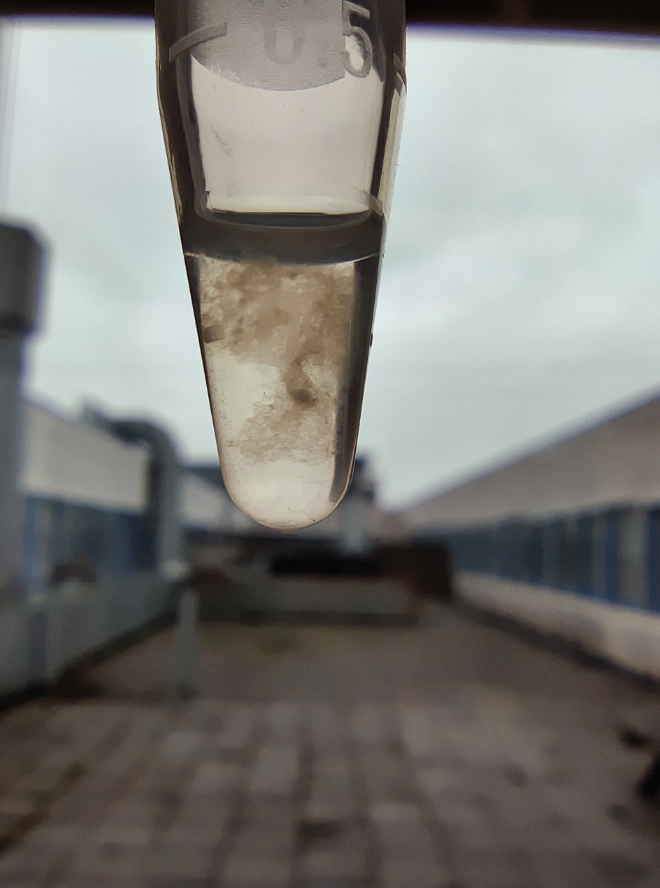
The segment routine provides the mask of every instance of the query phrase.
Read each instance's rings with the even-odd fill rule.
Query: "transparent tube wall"
[[[271,527],[295,529],[320,521],[336,507],[348,487],[353,465],[379,273],[405,89],[403,0],[204,0],[156,0],[160,106],[191,293],[196,314],[222,470],[229,493],[240,508],[257,521]]]

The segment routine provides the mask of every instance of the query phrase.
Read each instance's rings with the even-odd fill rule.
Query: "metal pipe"
[[[24,345],[27,337],[36,325],[43,255],[43,247],[34,235],[26,229],[0,224],[0,601],[17,596],[22,548],[23,516],[23,499],[19,489],[19,477],[23,410],[21,384],[24,361]]]

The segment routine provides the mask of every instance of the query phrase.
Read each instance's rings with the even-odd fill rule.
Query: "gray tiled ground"
[[[642,704],[660,706],[660,697],[610,674],[585,667],[439,607],[430,607],[421,629],[208,626],[203,629],[199,697],[180,703],[168,692],[172,635],[164,632],[94,669],[86,677],[101,696],[71,702],[41,701],[15,709],[0,720],[0,888],[129,888],[539,888],[658,888],[660,884],[660,817],[657,809],[637,801],[631,790],[645,757],[620,747],[613,728],[621,711]]]

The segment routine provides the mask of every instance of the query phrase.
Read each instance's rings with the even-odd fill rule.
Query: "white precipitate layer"
[[[205,258],[199,273],[200,304],[207,374],[222,466],[229,491],[239,506],[261,524],[292,529],[318,522],[334,509],[339,498],[332,494],[340,429],[339,415],[345,407],[351,322],[355,299],[355,262],[313,266],[281,265],[271,261],[241,263]]]

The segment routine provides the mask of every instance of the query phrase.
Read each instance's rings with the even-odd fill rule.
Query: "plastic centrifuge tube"
[[[403,0],[156,0],[156,18],[160,106],[184,252],[201,345],[222,470],[227,489],[238,506],[257,522],[274,528],[297,529],[320,521],[339,504],[349,484],[354,460],[383,243],[405,93],[405,33]]]

